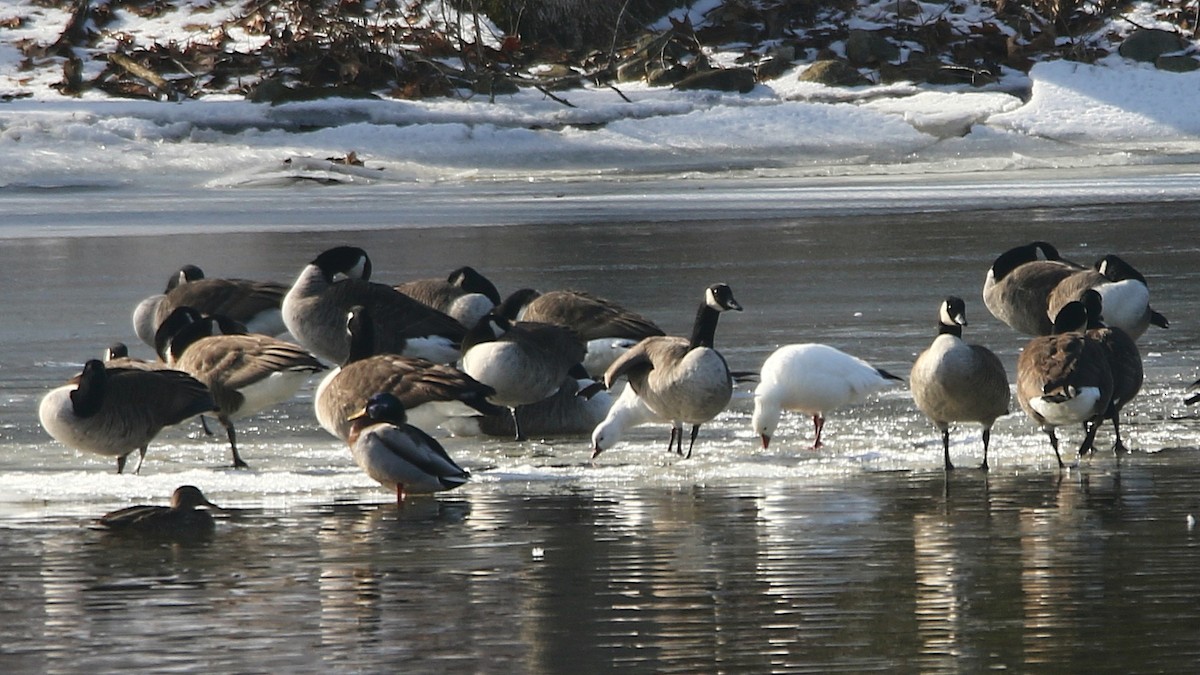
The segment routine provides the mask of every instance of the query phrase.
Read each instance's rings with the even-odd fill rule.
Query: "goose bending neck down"
[[[715,332],[721,313],[730,310],[741,311],[742,307],[734,298],[730,287],[725,284],[714,284],[705,290],[704,299],[698,308],[690,339],[668,336],[656,336],[645,338],[614,361],[604,375],[604,386],[611,388],[620,377],[627,377],[630,386],[649,409],[661,419],[678,421],[692,424],[688,453],[690,457],[700,426],[717,416],[728,404],[732,395],[732,379],[726,360],[714,347]],[[678,438],[677,452],[682,455],[682,433],[672,435]]]

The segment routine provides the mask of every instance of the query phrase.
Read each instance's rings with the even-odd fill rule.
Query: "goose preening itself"
[[[612,301],[583,291],[569,290],[557,290],[540,294],[533,289],[522,289],[510,294],[496,311],[509,319],[557,324],[574,330],[587,345],[587,355],[584,360],[584,367],[591,374],[602,375],[615,359],[645,337],[665,335],[664,331],[651,320]]]
[[[100,528],[111,532],[144,534],[168,536],[195,536],[210,533],[214,527],[214,520],[208,509],[222,509],[207,499],[196,486],[184,485],[176,489],[172,494],[170,506],[138,505],[117,510],[104,515],[96,521]],[[198,507],[207,507],[204,511]]]
[[[247,468],[237,449],[233,419],[247,417],[292,398],[310,376],[326,369],[322,363],[298,345],[276,338],[259,334],[225,334],[218,318],[202,317],[192,308],[180,307],[164,323],[156,340],[162,347],[164,360],[172,367],[185,371],[209,387],[217,406],[217,418],[226,429],[235,468]]]
[[[496,392],[490,399],[493,403],[507,407],[511,411],[516,440],[525,440],[527,435],[521,424],[518,408],[544,400],[559,391],[567,379],[587,377],[580,364],[585,354],[584,345],[574,332],[558,325],[523,321],[513,322],[492,312],[488,314],[471,330],[463,344],[462,369],[473,378],[493,388]]]
[[[916,405],[942,433],[944,469],[948,471],[953,469],[949,451],[949,427],[951,422],[975,422],[983,427],[982,436],[984,453],[981,469],[988,470],[988,452],[991,428],[998,417],[1008,414],[1010,397],[1009,381],[1002,363],[994,353],[985,347],[965,343],[962,339],[962,328],[967,325],[964,300],[951,295],[945,299],[939,309],[938,334],[930,346],[918,356],[910,375],[910,386]]]
[[[169,281],[164,293],[146,298],[134,309],[133,322],[136,335],[148,345],[154,347],[154,337],[163,320],[178,306],[191,306],[206,315],[224,315],[244,325],[248,332],[277,336],[286,330],[281,313],[281,304],[288,287],[274,282],[237,279],[207,278],[199,267],[185,264]]]
[[[1082,300],[1084,291],[1094,290],[1100,294],[1104,310],[1104,323],[1108,326],[1121,329],[1135,341],[1142,336],[1150,325],[1168,329],[1169,323],[1166,317],[1152,308],[1149,303],[1149,288],[1144,276],[1119,256],[1109,254],[1097,261],[1092,268],[1079,271],[1061,281],[1049,297],[1047,310],[1049,316],[1055,316],[1062,305],[1074,300]]]
[[[1085,335],[1088,320],[1086,306],[1077,301],[1066,304],[1056,318],[1052,335],[1032,338],[1020,354],[1017,365],[1017,396],[1021,407],[1048,435],[1060,467],[1064,467],[1055,430],[1057,426],[1084,424],[1085,436],[1079,448],[1079,456],[1090,451],[1099,423],[1109,409],[1113,394],[1113,378],[1107,355],[1099,343]]]
[[[723,411],[732,397],[733,380],[724,357],[714,347],[715,332],[721,312],[729,310],[741,311],[742,307],[734,298],[730,287],[725,284],[714,284],[705,290],[704,298],[698,308],[691,339],[672,336],[656,336],[645,338],[615,360],[605,373],[604,383],[610,390],[619,378],[625,377],[637,395],[659,418],[692,425],[687,456],[690,457],[700,426]],[[672,433],[673,438],[677,438],[677,452],[682,455],[682,433]]]
[[[135,450],[139,450],[139,461],[134,473],[139,472],[149,444],[162,428],[180,423],[192,417],[217,410],[214,398],[206,386],[191,375],[175,370],[147,370],[127,368],[108,368],[99,360],[90,360],[85,364],[81,373],[66,384],[51,391],[40,401],[39,416],[42,427],[56,440],[72,448],[117,459],[117,473],[124,472],[127,456]]]
[[[1144,370],[1140,352],[1134,339],[1121,328],[1107,326],[1102,296],[1098,289],[1086,289],[1080,298],[1087,312],[1087,336],[1102,347],[1107,357],[1112,377],[1113,386],[1110,406],[1103,417],[1112,421],[1115,439],[1112,451],[1118,455],[1129,451],[1121,439],[1119,419],[1120,412],[1140,391],[1144,378]]]
[[[611,448],[621,441],[627,431],[635,426],[654,423],[672,423],[672,443],[678,432],[672,420],[664,419],[649,408],[632,388],[627,386],[617,398],[613,400],[604,419],[595,426],[591,434],[592,452],[592,459],[596,458],[603,452]]]
[[[397,503],[402,504],[406,493],[431,493],[453,489],[467,482],[470,474],[454,462],[438,442],[420,429],[407,423],[404,408],[397,398],[389,393],[381,392],[370,397],[362,411],[352,417],[347,441],[356,464],[371,478],[396,493]]]
[[[498,290],[492,282],[472,267],[464,266],[453,271],[444,279],[419,279],[395,285],[396,290],[424,304],[451,316],[465,327],[473,326],[502,301]]]
[[[784,410],[802,412],[812,417],[815,433],[814,450],[822,448],[822,434],[827,414],[848,405],[861,402],[874,393],[902,379],[884,370],[878,369],[861,359],[824,344],[794,344],[780,347],[767,358],[762,367],[759,384],[755,391],[752,424],[755,432],[761,439],[763,449],[767,448]]]
[[[318,421],[324,430],[345,441],[348,437],[352,415],[363,409],[369,397],[380,392],[390,392],[401,402],[412,425],[431,429],[455,418],[497,414],[509,415],[507,410],[489,402],[487,398],[495,393],[494,388],[479,382],[454,366],[392,354],[374,354],[374,325],[366,308],[357,305],[348,313],[345,330],[349,333],[350,349],[346,362],[326,375],[318,387],[313,401]]]
[[[385,285],[369,281],[372,267],[366,252],[360,248],[343,246],[326,250],[304,268],[284,298],[282,308],[285,325],[300,344],[316,355],[333,363],[343,363],[348,355],[349,345],[345,327],[347,313],[356,305],[367,307],[374,322],[376,343],[372,353],[392,353],[422,358],[438,363],[453,363],[459,358],[461,342],[467,331],[458,321]]]
[[[998,319],[1020,332],[1031,336],[1048,335],[1052,331],[1053,323],[1047,313],[1049,297],[1061,281],[1084,268],[1076,263],[1064,260],[1054,246],[1044,241],[1036,241],[1025,245],[1012,248],[996,258],[986,275],[983,293],[984,305]]]

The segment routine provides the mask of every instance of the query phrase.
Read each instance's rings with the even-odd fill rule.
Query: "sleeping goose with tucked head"
[[[179,307],[165,321],[155,340],[163,350],[159,353],[170,366],[186,372],[208,386],[218,407],[217,418],[226,429],[235,468],[247,468],[238,451],[233,420],[249,416],[291,399],[311,375],[325,370],[325,366],[312,355],[297,345],[267,335],[227,333],[219,317],[201,317],[193,308]]]
[[[381,392],[370,397],[362,410],[351,417],[351,425],[347,440],[355,462],[369,477],[395,492],[398,505],[403,503],[406,493],[427,494],[456,488],[466,483],[470,474],[454,462],[438,442],[420,429],[407,423],[403,407],[395,396],[386,392]]]
[[[505,409],[489,402],[486,398],[496,393],[493,388],[478,381],[455,367],[426,360],[392,354],[374,354],[374,325],[366,308],[355,305],[347,315],[346,329],[349,334],[350,350],[346,362],[326,375],[318,387],[314,399],[315,414],[322,428],[344,441],[348,437],[351,416],[362,409],[370,396],[380,392],[389,392],[396,396],[405,410],[410,423],[421,428],[434,428],[456,418],[509,413]]]
[[[99,360],[91,360],[85,364],[81,373],[66,384],[51,391],[39,403],[39,419],[42,426],[53,438],[72,448],[117,459],[117,473],[123,473],[127,456],[135,450],[139,450],[139,461],[134,473],[139,472],[149,444],[162,428],[180,423],[192,417],[216,410],[214,398],[205,385],[187,373],[169,369],[151,370],[128,368],[108,368]]]
[[[1058,426],[1084,424],[1085,437],[1079,448],[1080,456],[1091,451],[1096,431],[1110,405],[1113,394],[1113,375],[1103,347],[1084,333],[1087,326],[1087,309],[1082,303],[1076,301],[1066,304],[1056,318],[1053,335],[1036,337],[1029,341],[1019,356],[1017,366],[1017,391],[1018,401],[1029,417],[1047,433],[1060,467],[1064,467],[1055,430]]]
[[[767,358],[762,367],[759,384],[755,391],[752,424],[755,432],[761,439],[763,449],[767,448],[784,410],[802,412],[812,417],[815,433],[814,450],[822,448],[822,435],[826,414],[848,405],[864,401],[868,396],[900,380],[897,376],[875,367],[861,359],[824,344],[794,344],[780,347]]]
[[[993,316],[1022,333],[1033,336],[1050,334],[1054,325],[1047,314],[1049,296],[1062,280],[1085,268],[1075,263],[1063,260],[1055,246],[1043,241],[1037,241],[1009,250],[997,257],[987,273],[983,290],[984,303]]]
[[[603,374],[615,359],[643,338],[666,334],[653,321],[612,301],[583,291],[571,290],[557,290],[540,294],[532,289],[522,289],[510,295],[496,311],[512,320],[535,321],[560,325],[574,330],[587,345],[584,367],[588,372],[598,376]]]
[[[367,308],[375,325],[374,353],[392,353],[422,358],[438,363],[453,363],[459,358],[461,342],[467,331],[458,321],[387,286],[369,281],[373,265],[362,248],[342,246],[324,251],[304,268],[284,298],[282,305],[283,318],[288,329],[301,345],[318,356],[334,363],[344,362],[350,349],[345,324],[347,313],[356,305]]]
[[[916,405],[942,433],[944,469],[948,471],[954,468],[949,455],[949,427],[951,422],[974,422],[981,425],[984,454],[981,468],[987,471],[990,433],[995,420],[1009,412],[1010,392],[1008,378],[1002,363],[994,353],[985,347],[965,343],[962,339],[962,328],[967,325],[964,300],[951,295],[945,299],[939,309],[938,334],[930,346],[918,356],[910,375],[910,386]]]
[[[471,266],[463,266],[451,272],[447,278],[419,279],[395,285],[396,290],[414,299],[454,318],[465,327],[473,326],[486,314],[502,301],[499,292],[491,281]]]
[[[1079,271],[1061,281],[1049,297],[1048,304],[1048,315],[1055,316],[1060,308],[1068,302],[1083,299],[1083,293],[1090,289],[1099,293],[1104,310],[1104,323],[1108,326],[1121,329],[1135,340],[1141,337],[1150,325],[1168,329],[1169,323],[1165,316],[1154,310],[1149,303],[1149,289],[1145,277],[1131,265],[1118,256],[1110,254],[1097,261],[1092,268]]]
[[[464,342],[462,369],[473,378],[493,388],[496,393],[489,398],[494,403],[510,409],[517,441],[527,438],[517,411],[519,407],[539,402],[555,394],[569,378],[583,378],[587,376],[580,364],[586,352],[583,343],[573,331],[557,325],[523,321],[513,322],[492,312],[485,316],[470,332]]]
[[[154,346],[154,336],[162,322],[178,306],[191,306],[206,315],[224,315],[245,325],[248,332],[277,336],[286,330],[280,308],[287,287],[283,284],[239,279],[206,278],[202,270],[194,265],[185,265],[169,281],[163,294],[149,297],[142,301],[134,311],[133,321],[135,332],[147,345]]]
[[[730,310],[741,311],[743,307],[735,300],[729,285],[715,284],[705,289],[704,299],[699,306],[690,339],[672,336],[656,336],[645,338],[615,360],[605,373],[604,385],[611,389],[619,378],[625,377],[642,402],[661,419],[692,424],[688,454],[689,458],[700,427],[723,411],[732,397],[732,377],[725,359],[714,347],[715,332],[721,312]],[[671,434],[678,439],[677,452],[682,455],[682,433]]]

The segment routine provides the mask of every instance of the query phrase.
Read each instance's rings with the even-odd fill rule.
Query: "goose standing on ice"
[[[826,414],[850,404],[862,402],[870,395],[892,384],[900,378],[833,347],[822,344],[794,344],[780,347],[767,358],[762,367],[759,384],[755,391],[752,423],[755,433],[761,438],[763,450],[767,448],[784,410],[803,412],[812,417],[815,431],[814,450],[821,448]]]
[[[404,409],[396,397],[385,391],[369,398],[363,410],[353,416],[347,440],[355,462],[369,477],[395,492],[398,505],[402,504],[406,493],[430,493],[454,489],[467,482],[470,474],[453,461],[438,442],[420,429],[407,423]]]
[[[944,469],[948,471],[953,469],[949,451],[950,422],[976,422],[983,426],[982,436],[984,453],[981,469],[988,470],[988,452],[991,428],[997,418],[1009,413],[1010,390],[1007,375],[999,358],[984,346],[967,344],[962,339],[962,328],[967,325],[964,300],[950,295],[940,305],[938,334],[930,346],[918,356],[910,375],[910,386],[916,405],[942,433]]]
[[[462,369],[473,378],[493,388],[495,392],[490,401],[510,409],[517,441],[525,440],[526,434],[522,427],[518,411],[519,407],[544,400],[559,391],[568,377],[578,378],[587,377],[580,364],[586,352],[583,343],[573,331],[557,325],[524,321],[512,322],[494,313],[488,314],[471,330],[463,344]]]
[[[154,346],[154,337],[163,320],[178,306],[191,306],[203,314],[226,316],[246,326],[247,331],[274,336],[286,331],[280,307],[288,286],[279,283],[238,279],[206,278],[202,270],[194,265],[185,265],[169,281],[164,293],[146,298],[134,309],[133,322],[136,335],[149,346]]]
[[[631,387],[625,387],[619,397],[612,402],[604,419],[595,426],[591,434],[592,450],[592,460],[596,459],[602,452],[611,448],[622,439],[626,431],[636,426],[653,423],[666,423],[673,424],[672,420],[662,418],[649,408]]]
[[[556,290],[541,294],[531,289],[522,289],[510,295],[500,306],[497,312],[512,320],[535,321],[560,325],[574,330],[587,345],[587,355],[584,361],[585,370],[596,376],[602,375],[616,358],[644,338],[665,335],[664,331],[651,320],[610,300],[583,291],[569,290]]]
[[[734,298],[729,285],[719,283],[708,287],[698,309],[690,339],[672,336],[656,336],[645,338],[615,360],[605,373],[604,384],[610,390],[619,378],[627,377],[629,384],[648,408],[661,418],[692,424],[687,456],[690,457],[700,426],[723,411],[732,397],[732,377],[724,357],[713,347],[716,327],[721,313],[728,310],[742,311],[742,307]],[[672,439],[677,439],[677,452],[682,455],[682,431],[676,433],[673,426]]]
[[[395,285],[396,290],[424,304],[452,317],[465,327],[472,327],[486,314],[496,307],[502,300],[498,290],[493,283],[482,274],[470,266],[464,266],[453,271],[444,279],[419,279]]]
[[[1107,356],[1102,345],[1084,335],[1087,325],[1087,310],[1082,303],[1075,301],[1064,306],[1055,320],[1053,335],[1032,338],[1020,354],[1017,365],[1017,396],[1021,407],[1048,435],[1060,467],[1064,467],[1055,430],[1057,426],[1084,424],[1085,436],[1077,454],[1082,455],[1091,450],[1097,428],[1109,408],[1113,393],[1113,377]]]
[[[202,317],[192,308],[180,307],[165,322],[156,341],[163,346],[164,360],[172,367],[185,371],[208,386],[218,407],[217,418],[226,429],[235,468],[248,467],[238,452],[233,420],[252,415],[292,398],[311,375],[326,369],[316,358],[298,345],[262,334],[227,334],[222,332],[220,320],[212,317]]]
[[[1087,312],[1087,336],[1102,347],[1107,357],[1112,377],[1113,387],[1110,405],[1104,416],[1112,422],[1115,437],[1113,450],[1116,455],[1130,452],[1121,439],[1119,417],[1121,411],[1140,391],[1144,378],[1144,370],[1140,352],[1134,339],[1121,328],[1107,326],[1104,320],[1105,315],[1102,296],[1098,289],[1088,289],[1083,292],[1081,300]]]
[[[1061,281],[1084,268],[1076,263],[1063,260],[1055,246],[1043,241],[1036,241],[1009,250],[997,257],[986,275],[983,293],[984,305],[998,319],[1021,333],[1032,336],[1049,335],[1054,325],[1047,313],[1050,295]]]
[[[117,458],[117,473],[124,472],[127,456],[134,450],[139,450],[139,461],[134,473],[139,472],[150,442],[164,427],[178,424],[192,417],[216,410],[214,398],[205,385],[187,373],[167,369],[149,370],[126,368],[107,368],[100,360],[91,360],[85,364],[81,373],[66,384],[51,391],[39,403],[39,419],[42,426],[53,438],[70,447],[95,454]]]
[[[1149,288],[1144,276],[1122,258],[1110,254],[1098,260],[1092,268],[1079,271],[1061,281],[1049,297],[1048,304],[1048,316],[1055,316],[1060,308],[1068,302],[1082,299],[1085,291],[1093,289],[1100,294],[1104,310],[1104,323],[1108,326],[1121,329],[1135,341],[1142,336],[1150,325],[1168,329],[1169,323],[1165,316],[1149,306]]]
[[[314,399],[314,406],[318,422],[326,431],[343,440],[348,438],[352,415],[363,409],[369,397],[380,392],[390,392],[401,402],[410,423],[421,428],[435,428],[450,419],[495,414],[507,414],[507,410],[488,402],[487,397],[495,393],[493,388],[477,381],[456,367],[394,354],[374,354],[374,325],[366,308],[357,305],[347,314],[346,329],[349,334],[350,350],[346,362],[326,375],[318,386]]]
[[[288,329],[301,345],[316,355],[333,363],[344,363],[350,350],[345,325],[347,313],[356,305],[366,306],[375,324],[374,353],[393,353],[422,358],[438,363],[453,363],[459,358],[461,342],[467,331],[458,321],[399,292],[389,286],[369,281],[372,267],[369,257],[361,248],[343,246],[326,250],[304,268],[284,298],[282,305],[283,319]]]

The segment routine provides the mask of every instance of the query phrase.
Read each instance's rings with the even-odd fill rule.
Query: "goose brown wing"
[[[175,307],[190,306],[207,315],[221,314],[239,321],[245,321],[266,310],[279,309],[289,287],[273,282],[262,282],[238,279],[202,279],[177,286],[168,293],[167,302],[161,306],[160,313]]]
[[[663,331],[650,320],[611,301],[582,291],[551,291],[533,300],[527,307],[523,316],[524,320],[552,323],[569,327],[575,330],[584,341],[606,337],[616,337],[632,339],[664,335]]]

